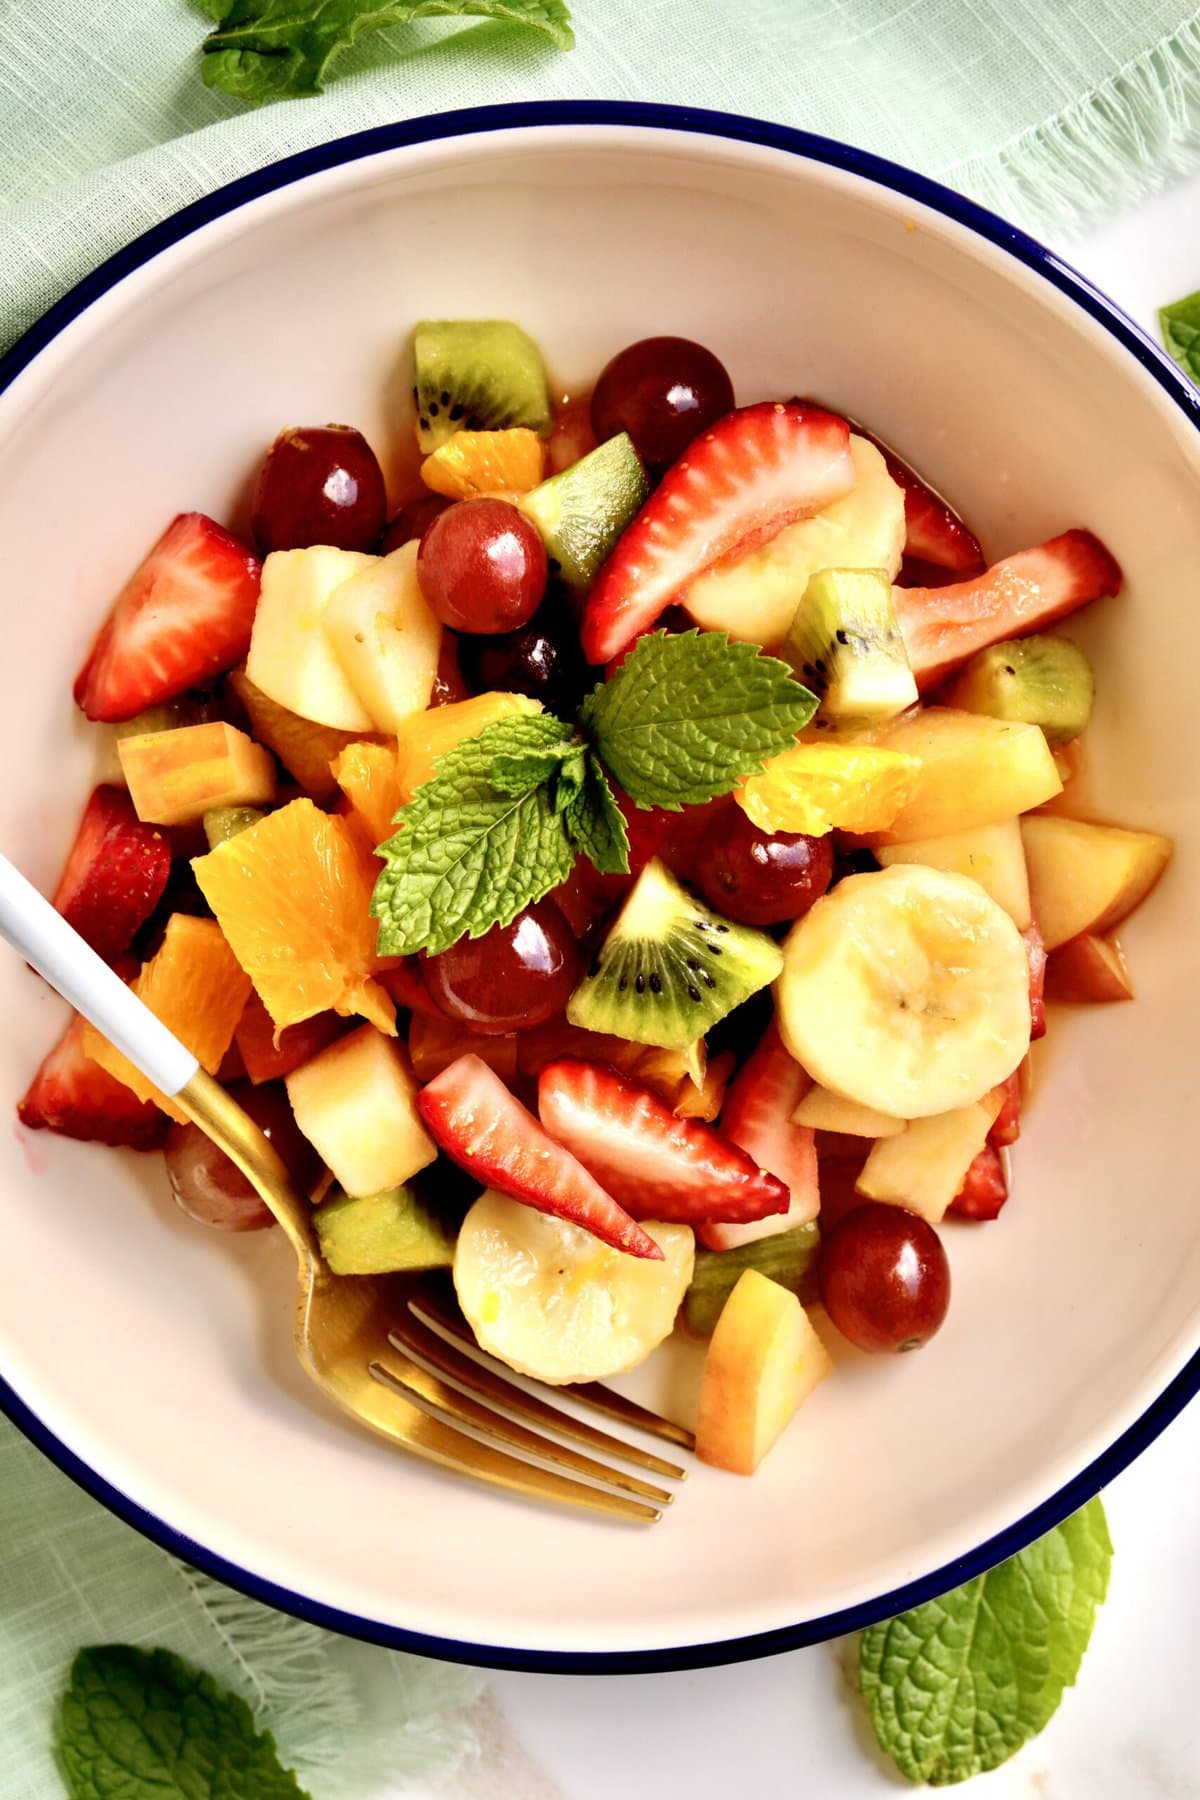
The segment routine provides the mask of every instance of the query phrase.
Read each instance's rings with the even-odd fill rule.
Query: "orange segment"
[[[170,916],[160,950],[143,966],[131,989],[190,1050],[208,1073],[215,1073],[226,1054],[250,992],[250,983],[216,922],[179,913]],[[85,1053],[133,1091],[142,1100],[152,1099],[172,1117],[182,1120],[185,1116],[89,1023],[84,1034]]]
[[[374,862],[359,847],[346,821],[323,813],[309,799],[297,799],[191,863],[193,871],[234,952],[278,1028],[296,1024],[326,1010],[367,1018],[386,1034],[395,1035],[394,1007],[375,979],[377,926],[368,913],[374,885]]]
[[[337,785],[331,769],[331,762],[345,747],[361,738],[362,734],[320,725],[300,717],[271,699],[251,682],[243,670],[236,670],[228,678],[228,685],[245,711],[253,737],[273,752],[299,785],[318,799],[334,794]]]
[[[359,827],[372,849],[391,837],[395,830],[395,816],[406,797],[400,781],[397,749],[394,743],[356,742],[346,747],[334,760],[333,773],[339,786],[351,805],[351,823]]]
[[[418,786],[432,777],[437,760],[457,744],[478,735],[486,726],[505,718],[542,712],[541,703],[523,695],[505,692],[490,692],[418,713],[403,721],[397,734],[398,774],[403,799],[407,801]]]
[[[453,500],[487,495],[524,493],[541,483],[544,474],[545,454],[543,443],[534,431],[520,427],[493,431],[456,431],[421,464],[421,478],[430,489]]]
[[[835,828],[853,832],[880,831],[890,825],[910,794],[918,766],[917,759],[904,753],[868,746],[804,742],[769,760],[761,771],[744,782],[734,797],[753,824],[766,833],[791,832],[820,836]]]

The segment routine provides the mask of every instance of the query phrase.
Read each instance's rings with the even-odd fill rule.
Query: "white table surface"
[[[631,1677],[561,1677],[497,1674],[476,1712],[484,1754],[436,1787],[404,1791],[416,1800],[512,1800],[768,1800],[895,1800],[905,1787],[873,1753],[858,1705],[847,1698],[836,1646],[824,1646],[749,1663],[693,1673]],[[1200,1800],[1200,1711],[1195,1694],[1196,1628],[1200,1621],[1200,1404],[1193,1406],[1105,1494],[1116,1551],[1112,1582],[1080,1680],[1047,1730],[1006,1766],[965,1786],[967,1794],[993,1800]],[[1150,329],[1157,306],[1200,287],[1200,179],[1197,174],[1080,242],[1064,246],[1064,254]]]

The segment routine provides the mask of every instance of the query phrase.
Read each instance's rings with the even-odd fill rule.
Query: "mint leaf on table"
[[[574,42],[567,6],[560,0],[201,0],[204,11],[218,23],[202,45],[204,83],[250,103],[307,96],[321,92],[335,58],[365,35],[419,19],[446,17],[481,18],[526,26],[542,34],[556,49],[569,50]]]
[[[862,1633],[859,1648],[859,1682],[879,1744],[907,1779],[937,1786],[958,1783],[999,1765],[1044,1728],[1077,1675],[1108,1583],[1112,1547],[1101,1501],[1097,1497],[1067,1521],[1005,1563],[948,1594]]]
[[[627,873],[629,869],[629,843],[626,821],[597,756],[591,750],[586,755],[584,782],[578,793],[570,799],[565,809],[566,828],[572,844],[582,854],[586,855],[598,872],[605,874]]]
[[[787,664],[762,654],[757,645],[730,641],[724,633],[691,631],[675,635],[658,632],[639,639],[617,672],[585,700],[579,723],[604,764],[636,805],[674,810],[723,795],[772,756],[786,750],[817,709],[817,698],[796,682]]]
[[[1159,309],[1158,317],[1164,344],[1170,355],[1195,379],[1200,381],[1200,292],[1196,292],[1176,302]]]
[[[57,1718],[56,1751],[70,1800],[309,1800],[293,1774],[281,1766],[271,1734],[258,1730],[246,1702],[220,1688],[212,1678],[169,1652],[113,1645],[84,1649],[76,1655]]]
[[[465,935],[478,936],[495,924],[506,924],[570,875],[575,858],[562,815],[554,810],[552,781],[513,794],[496,787],[491,775],[496,759],[505,758],[511,773],[514,759],[533,758],[572,738],[571,728],[547,714],[499,720],[439,759],[432,779],[418,787],[401,812],[402,828],[379,849],[387,861],[376,885],[371,911],[380,922],[378,945],[380,954],[438,953]]]

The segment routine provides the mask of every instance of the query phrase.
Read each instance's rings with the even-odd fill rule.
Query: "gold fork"
[[[673,1497],[670,1490],[603,1459],[613,1458],[668,1481],[684,1479],[683,1467],[600,1429],[504,1376],[475,1346],[466,1328],[428,1292],[429,1283],[397,1276],[339,1277],[332,1275],[319,1250],[309,1201],[297,1191],[277,1153],[258,1126],[7,859],[0,855],[0,932],[70,1004],[89,1019],[243,1171],[283,1229],[298,1260],[298,1286],[293,1345],[304,1369],[329,1397],[362,1424],[431,1463],[531,1499],[569,1504],[625,1520],[653,1523]],[[686,1449],[694,1447],[691,1433],[596,1383],[554,1390],[628,1425]]]

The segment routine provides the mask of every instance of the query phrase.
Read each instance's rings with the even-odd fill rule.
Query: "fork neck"
[[[319,1258],[310,1202],[298,1192],[283,1162],[261,1129],[214,1078],[201,1069],[173,1096],[174,1102],[234,1163],[249,1180],[287,1236],[302,1266],[313,1266]]]

